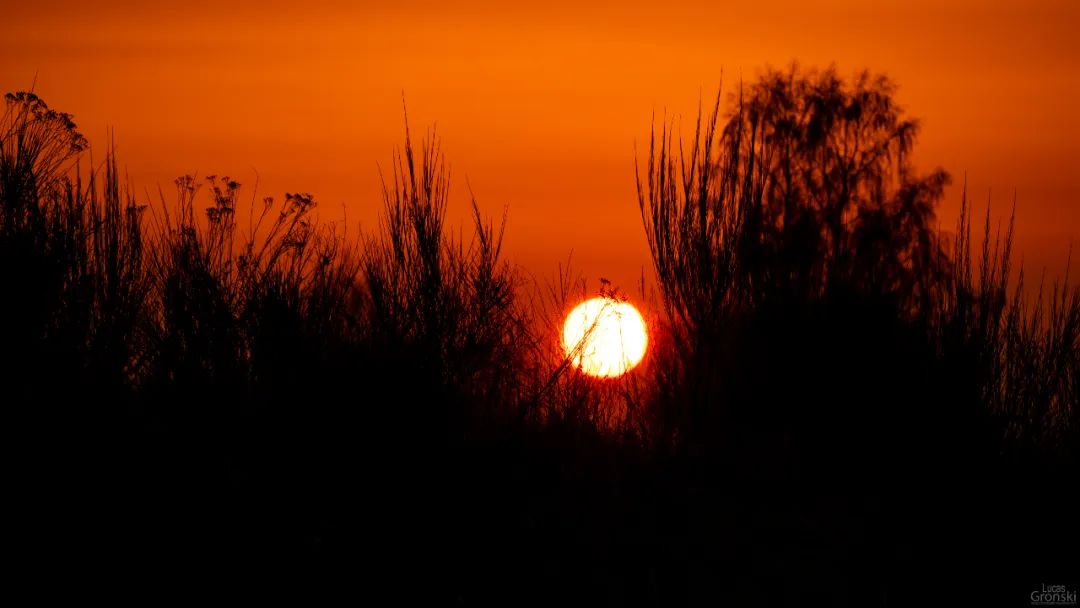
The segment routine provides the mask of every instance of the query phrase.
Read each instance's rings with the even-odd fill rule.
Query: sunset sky
[[[990,193],[1003,211],[1017,192],[1018,246],[1030,265],[1061,267],[1070,245],[1080,245],[1080,8],[1078,0],[1029,1],[851,0],[824,2],[694,2],[633,0],[594,6],[558,0],[526,8],[503,2],[178,2],[78,1],[5,2],[0,27],[0,87],[7,91],[34,88],[54,108],[72,113],[99,156],[105,149],[107,128],[114,129],[120,160],[138,191],[172,190],[172,179],[183,173],[231,175],[250,193],[258,171],[260,196],[307,190],[317,197],[322,218],[373,228],[381,205],[378,167],[388,170],[392,151],[403,138],[402,93],[415,136],[436,123],[454,177],[451,223],[461,223],[468,209],[466,177],[485,212],[496,215],[509,205],[506,254],[539,278],[551,275],[573,250],[575,268],[591,280],[606,276],[633,294],[641,270],[652,271],[635,199],[634,146],[647,147],[652,112],[693,118],[699,95],[714,96],[723,70],[725,91],[769,65],[836,66],[845,76],[862,67],[885,72],[899,84],[899,101],[924,124],[915,159],[922,169],[942,165],[955,177],[939,217],[944,228],[954,225],[963,175],[981,209]]]

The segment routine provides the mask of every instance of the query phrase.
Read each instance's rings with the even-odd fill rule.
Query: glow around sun
[[[562,340],[564,349],[573,364],[589,375],[600,377],[615,377],[625,373],[640,363],[645,354],[648,340],[645,323],[640,313],[629,303],[606,297],[599,297],[582,302],[570,312],[564,324]]]

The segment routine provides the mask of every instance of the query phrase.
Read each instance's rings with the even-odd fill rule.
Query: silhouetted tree
[[[894,86],[887,78],[863,72],[847,83],[832,70],[808,73],[793,67],[789,72],[770,71],[740,91],[730,119],[719,129],[720,96],[704,126],[700,115],[692,146],[684,153],[674,146],[666,124],[652,140],[645,184],[639,180],[639,200],[666,305],[673,317],[693,328],[707,329],[728,304],[760,304],[771,298],[796,298],[803,302],[828,296],[830,289],[848,288],[895,297],[899,308],[912,315],[927,306],[947,264],[934,227],[934,211],[949,177],[940,168],[925,176],[916,176],[908,159],[918,131],[917,121],[904,117],[893,100]]]

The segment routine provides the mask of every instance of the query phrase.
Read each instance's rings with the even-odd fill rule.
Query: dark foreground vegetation
[[[623,379],[595,382],[568,365],[555,336],[561,317],[581,289],[567,274],[541,288],[527,284],[500,255],[502,229],[476,209],[474,237],[462,242],[443,224],[449,178],[433,138],[415,149],[409,139],[386,181],[384,222],[376,232],[356,236],[317,221],[315,200],[306,193],[249,203],[229,177],[177,179],[175,193],[145,202],[127,191],[112,154],[86,172],[77,161],[87,144],[70,120],[30,93],[9,94],[0,132],[0,393],[13,482],[6,493],[17,574],[51,589],[94,583],[117,591],[150,581],[159,597],[215,582],[239,583],[250,594],[302,583],[306,594],[333,588],[375,604],[405,604],[417,595],[436,605],[1025,605],[1039,585],[1076,582],[1080,379],[1080,290],[1061,282],[1041,285],[1037,300],[1011,250],[1012,225],[972,227],[968,209],[948,237],[938,232],[934,211],[949,178],[942,170],[918,175],[908,161],[919,128],[896,107],[887,79],[794,70],[768,73],[700,117],[693,141],[683,143],[662,124],[639,171],[639,203],[659,285],[647,362]]]

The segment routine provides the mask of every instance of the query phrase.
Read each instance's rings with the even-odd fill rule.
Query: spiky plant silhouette
[[[383,181],[384,212],[380,232],[365,240],[362,261],[370,339],[390,355],[413,357],[410,367],[430,384],[441,385],[495,407],[514,405],[519,399],[514,381],[519,366],[518,345],[524,328],[514,301],[515,279],[511,265],[500,257],[506,214],[498,227],[483,218],[476,200],[472,199],[474,238],[468,242],[453,237],[444,225],[451,178],[434,132],[422,143],[418,155],[412,146],[407,120],[404,152],[394,155],[391,181]]]

